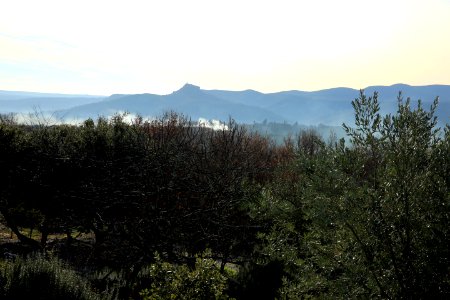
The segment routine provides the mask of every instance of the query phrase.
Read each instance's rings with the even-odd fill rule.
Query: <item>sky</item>
[[[12,1],[0,0],[0,90],[11,90],[106,95],[117,93],[144,93],[167,94],[178,89],[187,82],[209,89],[243,90],[252,89],[264,92],[291,90],[309,91],[337,87],[364,88],[371,85],[388,85],[399,83],[415,85],[450,84],[450,0],[380,0],[376,1],[356,0],[272,0],[222,0],[141,0],[87,0],[16,0]]]

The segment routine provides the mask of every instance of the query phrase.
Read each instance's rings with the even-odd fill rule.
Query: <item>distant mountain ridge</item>
[[[94,96],[88,95],[68,94],[46,93],[33,92],[11,91],[0,91],[0,113],[32,113],[36,111],[51,111],[67,109],[79,105],[88,104],[100,101],[106,97],[102,96]]]
[[[37,108],[65,120],[96,118],[100,116],[109,116],[117,113],[126,112],[147,117],[157,117],[168,111],[175,111],[190,117],[194,120],[201,118],[227,121],[230,117],[241,123],[249,124],[262,121],[296,123],[308,125],[324,124],[338,126],[345,122],[351,124],[353,120],[353,110],[351,106],[351,101],[359,96],[359,90],[348,88],[333,88],[309,92],[305,91],[286,91],[274,93],[263,93],[252,90],[237,91],[215,90],[204,90],[197,86],[190,84],[185,84],[182,88],[168,95],[144,94],[117,94],[107,97],[83,95],[44,94],[40,93],[0,91],[0,113],[14,112],[19,113],[31,112]],[[365,89],[366,95],[371,96],[374,91],[378,92],[381,105],[382,113],[395,112],[397,103],[397,96],[400,90],[404,97],[410,97],[413,102],[420,99],[427,110],[436,96],[440,96],[440,102],[437,113],[442,123],[448,123],[450,114],[450,85],[411,86],[404,84],[397,84],[389,86],[370,86]]]

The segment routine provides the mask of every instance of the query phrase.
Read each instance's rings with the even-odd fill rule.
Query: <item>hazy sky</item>
[[[369,85],[386,85],[401,83],[417,85],[434,84],[450,84],[450,0],[405,1],[387,0],[370,1],[358,0],[311,0],[307,1],[295,0],[252,1],[248,0],[163,0],[159,1],[143,0],[104,1],[96,0],[29,0],[0,0],[0,89],[99,94],[151,92],[161,94],[169,93],[189,82],[207,89],[227,89],[232,90],[253,89],[265,92],[297,89],[310,90],[343,86],[361,89]]]

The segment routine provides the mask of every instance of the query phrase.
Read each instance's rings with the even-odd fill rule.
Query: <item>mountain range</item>
[[[332,126],[338,126],[345,122],[352,125],[354,115],[351,101],[359,96],[359,90],[348,88],[333,88],[309,92],[296,90],[273,93],[263,93],[252,90],[237,91],[215,90],[205,90],[191,84],[186,84],[182,88],[168,95],[144,94],[117,94],[109,96],[74,95],[24,92],[0,91],[0,113],[14,113],[25,114],[34,112],[47,113],[63,121],[80,120],[126,112],[145,117],[157,117],[168,111],[173,111],[184,114],[194,120],[203,119],[227,121],[230,117],[240,123],[251,124],[257,122],[283,122],[310,125],[326,124]],[[428,109],[433,100],[439,95],[440,101],[437,114],[442,124],[449,122],[450,110],[450,85],[411,86],[404,84],[397,84],[389,86],[371,86],[364,89],[366,95],[371,96],[374,91],[378,92],[382,113],[391,113],[396,111],[397,97],[400,90],[405,98],[409,96],[414,103],[418,98],[422,100],[424,107]]]

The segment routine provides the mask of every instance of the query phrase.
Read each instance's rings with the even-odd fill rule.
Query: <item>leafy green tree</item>
[[[265,299],[281,298],[285,293],[282,286],[291,286],[289,282],[298,280],[298,274],[304,258],[303,239],[309,227],[309,220],[306,214],[305,199],[307,195],[308,186],[311,182],[306,179],[317,166],[324,166],[325,158],[330,157],[329,149],[318,134],[312,130],[300,132],[296,139],[286,139],[284,147],[278,148],[279,163],[273,174],[272,180],[265,185],[258,199],[251,207],[251,216],[263,224],[257,234],[259,241],[255,248],[255,253],[248,265],[243,271],[241,277],[242,292],[249,297],[251,293],[260,293],[258,298]],[[265,270],[270,270],[262,279],[257,273],[265,272]]]
[[[352,148],[348,149],[341,143],[318,164],[314,162],[305,173],[306,187],[303,195],[311,224],[309,232],[305,237],[306,258],[301,266],[303,277],[292,290],[304,295],[329,295],[351,297],[411,298],[442,297],[449,294],[449,214],[450,210],[449,187],[449,140],[448,126],[443,132],[437,129],[434,114],[437,104],[437,99],[428,111],[424,110],[419,100],[418,107],[412,110],[409,98],[406,102],[399,96],[397,114],[380,117],[377,93],[368,98],[361,92],[360,97],[352,102],[355,112],[355,129],[343,125],[351,139]]]

